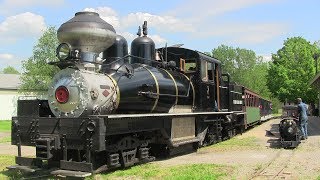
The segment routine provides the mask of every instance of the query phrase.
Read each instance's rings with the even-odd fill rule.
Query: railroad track
[[[261,169],[254,173],[252,177],[248,179],[254,180],[259,179],[292,179],[293,177],[293,173],[289,171],[286,171],[286,169],[292,160],[292,156],[293,157],[295,153],[295,149],[291,150],[292,149],[281,149],[273,159]]]

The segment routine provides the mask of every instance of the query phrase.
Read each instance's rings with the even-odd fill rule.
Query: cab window
[[[209,81],[213,81],[214,79],[215,68],[215,64],[213,63],[211,63],[207,62],[207,69],[208,67],[207,72]]]
[[[185,59],[180,58],[180,69],[183,73],[184,72],[186,71],[186,66]]]
[[[208,70],[207,61],[201,61],[201,77],[202,81],[206,81],[204,82],[208,81]]]

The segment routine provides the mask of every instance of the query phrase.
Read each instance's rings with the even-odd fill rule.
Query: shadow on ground
[[[280,140],[279,125],[280,124],[271,124],[269,130],[266,130],[266,135],[264,135],[270,139],[267,140],[267,144],[268,143],[270,148],[274,148],[276,149],[281,148]]]

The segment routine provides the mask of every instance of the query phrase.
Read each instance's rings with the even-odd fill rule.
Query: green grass
[[[257,138],[252,136],[252,137],[241,138],[235,137],[230,139],[226,141],[221,142],[216,145],[221,146],[256,146]]]
[[[6,155],[0,155],[0,179],[20,179],[22,175],[22,174],[18,172],[9,171],[5,168],[7,167],[15,164],[15,160],[14,156]]]
[[[273,117],[277,117],[283,115],[280,113],[273,113],[272,115]]]
[[[256,149],[260,149],[261,147],[262,146],[258,144],[258,139],[255,137],[248,137],[242,138],[241,136],[237,136],[228,140],[220,142],[221,143],[213,144],[213,145],[202,148],[199,149],[200,153],[202,151],[218,151],[235,150],[245,150]]]
[[[162,167],[158,165],[150,164],[142,164],[144,165],[139,165],[126,169],[120,169],[113,172],[107,172],[103,174],[99,174],[85,179],[149,179],[162,179],[166,180],[177,179],[184,180],[191,179],[195,180],[199,179],[231,179],[234,172],[234,167],[222,165],[208,164],[198,164],[182,165],[167,167]],[[5,167],[15,164],[14,160],[14,156],[4,155],[0,155],[0,179],[19,179],[24,176],[21,172],[13,171],[8,171]],[[50,179],[55,179],[54,177],[50,177]]]
[[[11,130],[11,120],[0,120],[0,132],[10,132]]]
[[[136,166],[123,170],[119,170],[106,174],[100,174],[93,177],[88,178],[91,179],[98,178],[107,179],[182,179],[219,179],[229,177],[233,170],[233,168],[229,166],[225,166],[212,164],[199,164],[183,165],[168,167],[161,167],[157,165],[151,164],[144,164],[142,165]]]
[[[6,137],[0,138],[0,143],[4,143],[11,142],[11,137],[10,136]]]

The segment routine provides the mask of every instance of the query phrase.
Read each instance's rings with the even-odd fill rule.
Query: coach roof
[[[9,90],[15,90],[19,89],[19,87],[21,84],[20,75],[16,74],[0,74],[0,89]]]

